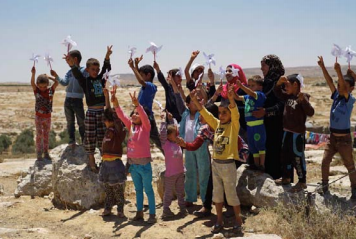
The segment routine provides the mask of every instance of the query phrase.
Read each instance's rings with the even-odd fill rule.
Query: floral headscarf
[[[286,73],[283,65],[279,57],[273,54],[269,54],[271,55],[267,55],[262,58],[261,62],[265,62],[269,67],[269,70],[266,76],[265,75],[265,79],[270,79],[277,80]]]
[[[230,81],[224,85],[223,86],[223,91],[221,92],[221,96],[226,99],[228,98],[228,83],[234,85],[235,92],[237,92],[239,88],[237,84],[236,83],[238,79],[242,84],[246,85],[247,84],[247,80],[245,75],[242,69],[239,65],[235,64],[229,64],[228,67],[232,67],[239,70],[238,72],[238,76],[236,76]]]

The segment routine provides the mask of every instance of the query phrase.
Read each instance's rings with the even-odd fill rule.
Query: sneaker
[[[161,217],[163,219],[171,218],[172,217],[176,215],[168,208],[169,209],[164,209]]]
[[[178,214],[180,217],[184,217],[189,214],[188,213],[188,212],[186,208],[180,208],[180,210]]]
[[[291,183],[291,179],[289,178],[280,178],[273,181],[277,184],[275,185],[289,185]]]
[[[144,220],[143,215],[143,211],[137,211],[135,217],[130,220],[135,221],[140,221]]]
[[[318,188],[317,192],[321,195],[322,195],[326,194],[329,190],[329,186],[328,181],[323,181],[319,183],[318,184]]]
[[[356,200],[356,188],[352,188],[351,190],[352,194],[350,199],[352,200]]]
[[[203,207],[198,211],[194,211],[193,214],[194,215],[199,218],[207,217],[211,215],[211,209],[208,209],[204,207]]]
[[[289,192],[294,193],[300,192],[301,191],[307,188],[307,187],[306,183],[304,183],[298,182],[296,185],[291,188]]]
[[[157,222],[156,215],[155,214],[151,214],[150,213],[149,218],[147,221],[148,224],[153,224]]]

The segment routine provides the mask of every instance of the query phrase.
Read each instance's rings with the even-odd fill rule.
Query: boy
[[[305,144],[305,134],[306,128],[305,124],[307,116],[312,117],[314,114],[314,110],[309,101],[310,95],[301,92],[301,87],[303,87],[303,77],[297,73],[286,77],[284,76],[280,77],[273,90],[276,96],[285,102],[283,117],[284,135],[282,145],[282,178],[274,181],[279,185],[290,183],[293,175],[293,167],[296,169],[299,180],[297,184],[291,188],[290,192],[299,192],[307,188],[306,183],[306,165],[304,152]],[[285,87],[285,92],[282,90],[283,84]]]
[[[129,59],[128,63],[130,67],[134,73],[138,82],[141,84],[141,88],[138,97],[139,102],[143,107],[148,109],[150,113],[149,118],[151,126],[150,138],[156,145],[161,151],[163,153],[162,148],[154,115],[152,110],[153,100],[157,91],[157,86],[152,83],[154,78],[155,74],[153,67],[149,65],[145,65],[139,68],[138,66],[139,62],[143,59],[142,55],[140,58],[135,58],[135,67],[133,60]]]
[[[203,203],[205,202],[205,197],[208,183],[209,179],[210,169],[210,157],[208,149],[208,143],[209,143],[206,139],[201,147],[195,151],[189,151],[185,150],[185,163],[186,171],[184,188],[185,186],[185,196],[186,206],[189,207],[193,206],[193,202],[197,202],[197,172],[199,176],[200,196]],[[189,143],[194,141],[194,140],[198,135],[201,125],[199,118],[199,113],[194,103],[188,95],[186,101],[187,109],[182,115],[182,119],[180,123],[179,131],[179,135],[184,139],[184,141]]]
[[[258,169],[264,172],[265,168],[264,166],[265,158],[265,153],[266,133],[264,124],[263,117],[257,118],[252,115],[252,112],[259,108],[263,107],[266,99],[265,95],[262,91],[263,84],[263,80],[260,76],[256,75],[248,79],[248,87],[244,86],[238,79],[237,84],[247,95],[242,96],[238,96],[238,100],[243,100],[245,105],[245,117],[247,125],[248,146],[250,151],[253,155],[254,161],[254,166]]]
[[[68,144],[74,148],[76,144],[75,133],[75,118],[77,118],[77,122],[79,129],[79,133],[81,137],[81,141],[83,145],[84,140],[85,126],[84,122],[85,118],[83,102],[84,92],[78,81],[74,76],[71,68],[66,74],[64,78],[60,78],[56,72],[52,70],[51,73],[62,86],[67,86],[66,91],[66,96],[65,100],[64,105],[65,116],[67,121],[67,129],[69,136],[69,140]],[[65,57],[72,58],[75,65],[77,65],[84,77],[88,77],[88,73],[86,72],[84,67],[80,67],[80,63],[82,58],[80,51],[76,50],[72,50]]]
[[[86,70],[89,74],[88,78],[84,76],[75,64],[73,59],[68,57],[66,59],[69,65],[72,69],[73,74],[83,89],[85,94],[86,101],[88,108],[85,119],[85,133],[84,146],[89,158],[89,167],[94,173],[98,173],[98,169],[95,163],[94,153],[96,145],[101,150],[103,137],[105,132],[105,126],[103,121],[103,117],[105,102],[105,98],[103,88],[105,88],[106,80],[103,76],[104,73],[111,70],[110,57],[112,53],[112,45],[107,47],[107,52],[101,72],[99,75],[100,65],[99,61],[93,58],[88,59],[86,66]]]
[[[350,119],[355,99],[351,93],[353,91],[355,83],[355,73],[349,69],[347,75],[343,76],[339,64],[335,63],[334,68],[338,77],[338,81],[337,90],[335,87],[332,79],[325,67],[322,56],[320,56],[318,63],[322,70],[327,83],[332,93],[331,98],[333,101],[330,114],[330,132],[331,130],[330,138],[325,149],[322,162],[322,181],[319,193],[326,194],[329,190],[328,185],[328,181],[330,166],[333,156],[338,152],[342,158],[343,162],[349,173],[349,177],[351,182],[351,193],[352,191],[351,199],[356,199],[356,178],[355,165],[353,159],[352,139],[350,133]]]

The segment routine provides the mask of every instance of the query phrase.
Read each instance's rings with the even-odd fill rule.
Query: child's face
[[[179,75],[177,75],[173,77],[173,79],[176,84],[176,85],[180,85],[182,81],[182,77]]]
[[[171,142],[176,142],[177,140],[177,133],[175,132],[173,132],[167,135],[167,139]]]
[[[288,81],[284,84],[285,86],[285,90],[288,95],[297,95],[299,92],[299,87],[297,82],[290,83],[292,82]]]
[[[225,107],[219,106],[219,119],[222,124],[223,124],[227,123],[231,121],[231,112]]]
[[[141,120],[138,112],[136,108],[131,116],[131,120],[133,124],[137,125],[141,125],[142,123],[142,121]]]
[[[193,77],[196,81],[198,79],[200,74],[204,72],[204,67],[199,67],[195,69],[192,75],[193,76],[192,79]]]
[[[96,65],[90,65],[90,66],[86,68],[87,73],[88,72],[90,77],[93,78],[97,78],[98,75],[100,70],[100,66]]]
[[[48,88],[48,83],[39,83],[41,84],[37,84],[37,86],[41,92],[43,92],[47,90]]]
[[[141,76],[145,82],[150,81],[151,81],[151,74],[149,73],[146,74],[142,72],[139,72]]]
[[[231,67],[227,67],[226,69],[225,76],[227,81],[229,82],[234,78],[233,75],[232,68]]]
[[[114,127],[114,122],[112,121],[106,120],[104,121],[106,128],[110,128]]]
[[[248,88],[249,88],[253,91],[260,91],[262,90],[262,86],[251,80],[249,80],[248,83]]]

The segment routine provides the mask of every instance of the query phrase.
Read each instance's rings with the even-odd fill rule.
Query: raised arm
[[[47,77],[55,83],[52,85],[53,90],[54,89],[56,89],[56,87],[57,87],[59,83],[56,77],[52,75],[52,77]]]
[[[341,68],[339,63],[335,63],[334,66],[334,68],[337,74],[338,78],[339,90],[339,94],[345,97],[346,100],[348,100],[349,96],[349,94],[347,90],[345,81],[341,71]]]
[[[134,61],[136,70],[139,71],[139,64],[142,60],[143,59],[143,55],[139,56],[141,57],[136,57]]]
[[[162,121],[161,120],[160,131],[160,137],[161,145],[164,145],[166,143],[167,139],[167,126],[166,119],[167,115],[165,111],[162,111],[160,116]]]
[[[305,94],[301,92],[298,95],[298,100],[301,104],[304,112],[305,112],[306,115],[310,117],[314,115],[314,109],[311,104],[310,105],[309,98],[310,96],[307,94]]]
[[[318,64],[321,68],[325,79],[332,93],[334,93],[336,89],[334,84],[333,81],[332,77],[330,76],[326,68],[324,63],[323,58],[322,56],[318,56],[319,60],[318,59]]]
[[[237,81],[237,85],[247,94],[255,99],[257,99],[257,93],[253,91],[244,85],[238,80]]]
[[[134,90],[134,94],[129,93],[133,104],[136,108],[142,123],[143,128],[144,128],[149,131],[151,130],[151,125],[148,116],[142,106],[143,105],[140,105],[138,100],[136,96],[136,92]]]
[[[190,76],[190,68],[193,62],[200,52],[200,51],[197,50],[197,51],[192,52],[191,56],[185,68],[186,84],[187,84],[192,80]]]
[[[133,60],[130,58],[128,62],[128,63],[134,74],[138,82],[144,87],[146,86],[146,82],[144,81],[137,68],[135,67],[134,66]]]
[[[277,82],[273,89],[274,92],[276,97],[284,101],[286,101],[288,99],[288,95],[282,91],[282,87],[284,83],[285,84],[288,81],[286,77],[285,76],[281,76],[279,80]]]
[[[109,93],[108,89],[104,88],[103,87],[103,91],[105,98],[105,109],[107,109],[111,108],[110,104]]]
[[[159,65],[155,60],[153,66],[157,73],[157,76],[158,80],[164,88],[166,92],[169,88],[169,86],[166,79],[165,78],[161,70],[160,69]]]
[[[35,83],[35,78],[36,70],[34,66],[33,66],[31,70],[31,85],[33,89],[34,92],[37,88],[36,84]]]
[[[112,104],[113,102],[113,106],[115,109],[116,113],[118,117],[124,124],[126,128],[130,131],[131,127],[131,121],[123,112],[120,106],[119,105],[118,101],[116,97],[115,92],[113,92],[111,99]]]

